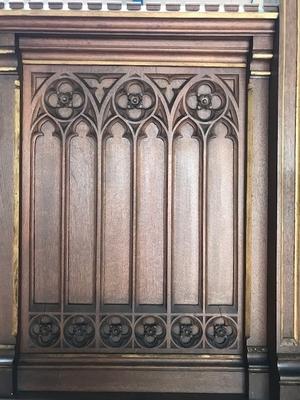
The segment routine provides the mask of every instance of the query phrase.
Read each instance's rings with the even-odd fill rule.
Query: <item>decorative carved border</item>
[[[182,1],[169,1],[153,2],[146,0],[144,4],[133,2],[128,2],[104,0],[100,1],[90,0],[57,1],[53,0],[48,1],[20,0],[13,1],[3,0],[0,3],[0,10],[6,12],[12,11],[16,12],[25,11],[41,11],[45,12],[52,11],[64,13],[68,15],[71,12],[79,12],[92,13],[106,12],[126,13],[134,11],[140,14],[159,13],[173,12],[179,14],[184,13],[184,19],[187,13],[191,13],[195,14],[208,12],[209,13],[230,13],[234,14],[249,13],[277,12],[278,8],[276,5],[263,5],[261,0],[254,4],[249,1],[244,4],[239,4],[209,3],[205,1],[199,1],[191,3]]]

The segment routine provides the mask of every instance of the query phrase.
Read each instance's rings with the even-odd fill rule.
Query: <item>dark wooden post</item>
[[[9,396],[13,391],[13,365],[17,330],[18,274],[18,254],[19,250],[18,237],[18,219],[19,209],[18,205],[19,189],[19,160],[19,97],[20,89],[17,68],[17,59],[15,49],[15,34],[0,34],[0,139],[0,224],[1,228],[0,241],[0,362],[0,396]]]
[[[278,204],[277,245],[277,345],[278,367],[280,378],[280,399],[286,399],[293,400],[300,399],[300,267],[299,248],[300,188],[299,184],[300,174],[300,74],[300,5],[298,0],[292,0],[286,1],[282,0],[280,14],[279,83],[279,110],[278,129],[279,133],[278,148]]]
[[[269,399],[269,367],[267,330],[268,322],[267,299],[267,273],[268,211],[268,135],[269,81],[271,74],[270,65],[273,55],[273,36],[266,35],[253,38],[249,76],[248,97],[247,162],[247,219],[246,282],[246,322],[247,352],[249,375],[249,399]]]

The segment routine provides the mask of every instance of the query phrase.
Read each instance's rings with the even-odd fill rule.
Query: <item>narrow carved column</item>
[[[0,243],[0,396],[9,396],[13,391],[13,366],[17,329],[17,323],[18,255],[19,247],[18,242],[18,219],[19,175],[18,171],[19,159],[19,94],[20,88],[17,69],[17,59],[15,49],[15,38],[13,34],[0,33],[0,153],[0,224],[1,228]]]
[[[267,336],[268,324],[267,295],[268,239],[268,118],[269,94],[270,62],[272,58],[273,40],[271,36],[261,36],[253,39],[253,49],[250,70],[248,93],[247,171],[247,218],[246,285],[246,326],[249,390],[249,399],[264,400],[269,398],[269,375],[268,344]]]
[[[300,178],[300,81],[300,5],[298,0],[291,0],[287,1],[281,0],[279,64],[279,99],[278,152],[278,174],[277,251],[277,347],[278,367],[280,379],[280,399],[286,399],[293,400],[300,399],[300,265],[299,250],[300,240],[299,235],[300,221],[300,188],[299,184]]]

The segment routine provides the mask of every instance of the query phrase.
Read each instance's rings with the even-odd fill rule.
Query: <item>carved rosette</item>
[[[108,316],[103,319],[100,326],[100,335],[103,342],[106,346],[111,347],[123,347],[127,345],[131,337],[132,333],[132,329],[130,325],[130,321],[126,318],[122,316]]]
[[[45,92],[44,101],[45,108],[49,114],[56,118],[60,120],[70,120],[74,118],[80,114],[83,110],[85,105],[85,96],[82,89],[78,83],[68,78],[63,78],[56,81],[49,86]]]
[[[221,349],[230,347],[236,340],[237,336],[237,328],[235,323],[232,319],[225,317],[222,316],[218,317],[214,317],[210,319],[207,323],[206,328],[206,337],[209,344],[214,347]]]
[[[141,80],[133,79],[132,80],[126,81],[118,90],[115,96],[115,104],[116,110],[120,115],[122,117],[132,122],[138,122],[150,116],[154,110],[156,99],[154,92],[150,85]]]
[[[175,319],[172,324],[171,329],[172,338],[176,345],[180,347],[188,348],[197,346],[200,342],[202,337],[202,329],[200,321],[196,318],[192,316],[183,316]]]
[[[186,96],[186,107],[189,114],[194,118],[202,123],[208,123],[212,122],[216,120],[224,113],[226,106],[226,95],[223,89],[216,83],[209,80],[205,80],[197,83],[189,90]]]
[[[49,347],[55,345],[59,339],[60,335],[60,328],[59,321],[55,317],[47,315],[40,315],[35,317],[30,321],[29,334],[31,339],[34,344],[40,347]]]
[[[67,343],[71,346],[81,348],[89,345],[93,340],[95,336],[95,330],[94,323],[90,317],[80,315],[76,315],[67,319],[64,325],[64,338]]]
[[[163,342],[165,338],[166,334],[166,329],[165,322],[160,318],[156,316],[145,316],[137,320],[135,327],[135,334],[137,342],[143,347],[152,348],[160,346]]]

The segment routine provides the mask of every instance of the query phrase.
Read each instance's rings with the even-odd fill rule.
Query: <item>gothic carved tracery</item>
[[[204,187],[203,164],[208,170],[206,182],[214,171],[210,166],[209,158],[214,151],[234,163],[226,165],[231,183],[236,179],[239,123],[238,75],[184,74],[128,72],[120,73],[66,73],[33,79],[32,154],[33,177],[31,183],[32,210],[42,206],[41,181],[36,172],[45,167],[43,179],[49,181],[54,174],[53,186],[47,188],[52,193],[59,186],[52,208],[58,211],[56,229],[49,229],[53,247],[59,248],[52,258],[52,276],[57,273],[57,288],[65,278],[64,305],[54,301],[45,314],[40,314],[38,305],[31,299],[29,333],[31,346],[55,348],[57,343],[65,349],[75,348],[90,351],[128,351],[133,348],[137,351],[150,352],[158,348],[163,352],[184,352],[187,348],[200,353],[222,350],[235,351],[241,345],[238,341],[240,325],[237,302],[230,307],[225,301],[224,313],[207,301],[205,306],[200,298],[201,285],[210,285],[202,280],[201,253],[186,266],[182,265],[184,236],[190,234],[189,240],[198,245],[201,240],[202,219],[201,214],[189,221],[183,212],[189,207],[197,212],[203,207]],[[36,283],[44,264],[39,255],[44,249],[39,241],[38,224],[54,224],[42,212],[37,211],[31,215],[32,269],[36,271]],[[151,237],[162,244],[145,268],[148,253],[138,241],[144,234],[140,227],[152,225]],[[180,288],[189,272],[184,268],[198,268],[200,286],[194,290],[191,286],[183,293]],[[189,177],[193,170],[198,176],[193,191],[199,198],[195,204],[180,195],[182,184],[192,187]],[[128,270],[121,279],[129,279],[128,288],[110,283],[119,276],[111,270],[119,264]],[[173,263],[169,270],[166,266],[167,229],[174,229],[171,233],[176,246],[170,248]],[[76,274],[86,281],[86,293],[77,294],[71,281]],[[150,300],[144,301],[137,282],[132,281],[148,277],[150,283],[143,287]],[[151,290],[158,275],[164,286],[160,293]],[[151,200],[151,184],[156,183],[157,198]],[[114,206],[121,208],[118,225],[112,219],[117,212]],[[234,236],[228,247],[237,253],[237,244]],[[83,243],[77,223],[89,238]],[[61,260],[59,251],[63,239],[65,258]],[[232,207],[236,207],[237,190],[234,186]],[[118,256],[112,259],[111,253],[114,246],[118,246]],[[82,176],[86,184],[83,192],[78,183]],[[171,289],[179,294],[169,292],[166,282],[173,279]],[[98,260],[94,249],[100,242],[100,255]],[[84,278],[80,275],[83,267],[90,272]],[[236,272],[234,252],[231,268]],[[61,322],[54,316],[61,312],[63,316]],[[97,289],[96,275],[103,287]],[[149,213],[142,211],[142,207],[149,207]],[[148,174],[146,169],[150,164],[152,173]],[[235,292],[237,283],[233,280],[232,285]],[[81,213],[81,204],[88,208]],[[116,171],[113,183],[111,171]],[[41,160],[36,154],[39,150],[42,155]],[[112,289],[116,300],[110,298]],[[123,202],[117,198],[122,192]],[[160,209],[151,208],[158,203]],[[210,263],[216,262],[212,254]],[[214,159],[213,168],[218,168]],[[151,213],[151,221],[146,218]],[[71,255],[79,249],[79,254]],[[219,270],[226,267],[219,265]]]

